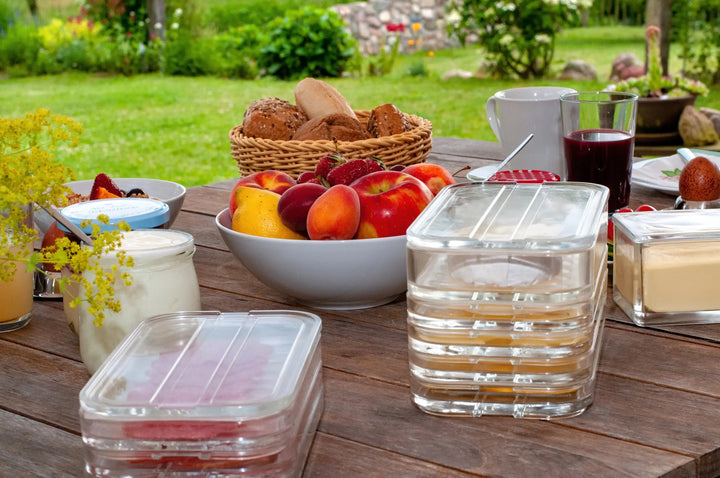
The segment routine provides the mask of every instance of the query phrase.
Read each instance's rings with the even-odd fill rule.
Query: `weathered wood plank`
[[[17,478],[30,477],[76,478],[83,475],[84,465],[82,442],[79,436],[30,419],[0,409],[0,476]]]

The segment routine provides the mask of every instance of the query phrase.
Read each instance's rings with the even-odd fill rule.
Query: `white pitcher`
[[[507,155],[531,133],[535,136],[522,151],[503,169],[532,169],[549,171],[559,175],[562,180],[566,179],[566,169],[563,152],[562,137],[562,124],[559,99],[562,94],[576,91],[572,89],[561,87],[525,87],[498,91],[486,102],[486,112],[489,123],[494,133],[500,142],[503,153]]]

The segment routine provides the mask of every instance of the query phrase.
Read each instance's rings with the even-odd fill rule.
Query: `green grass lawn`
[[[189,186],[238,177],[237,167],[230,153],[228,130],[241,122],[244,110],[251,101],[262,97],[275,96],[293,101],[294,83],[267,79],[240,81],[205,77],[195,78],[148,75],[127,78],[80,74],[65,74],[47,77],[0,80],[0,117],[19,117],[39,107],[49,108],[52,112],[69,116],[82,123],[85,129],[78,149],[57,151],[58,159],[75,170],[78,179],[90,178],[101,171],[116,177],[153,177],[177,181]],[[599,80],[586,82],[549,80],[514,82],[485,79],[440,80],[442,73],[454,68],[476,71],[482,59],[477,48],[456,49],[437,52],[431,57],[424,53],[401,58],[392,74],[382,78],[351,78],[327,80],[345,95],[354,109],[371,109],[381,103],[392,102],[404,111],[425,117],[433,122],[433,135],[495,140],[485,118],[485,102],[494,92],[505,88],[533,85],[560,85],[582,90],[602,89],[606,86],[612,60],[620,52],[633,51],[642,59],[643,43],[643,28],[582,28],[565,32],[558,40],[554,69],[558,71],[570,59],[584,59],[594,64],[598,71]],[[720,86],[715,86],[708,97],[698,99],[697,105],[720,108]],[[407,67],[419,61],[424,62],[429,73],[426,77],[406,76]],[[672,60],[671,70],[678,71],[677,60]]]

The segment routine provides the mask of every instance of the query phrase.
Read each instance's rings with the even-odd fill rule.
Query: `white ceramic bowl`
[[[216,215],[216,224],[221,235],[230,250],[256,278],[267,285],[307,306],[323,309],[357,309],[378,306],[390,302],[405,291],[407,286],[406,259],[406,236],[371,239],[336,241],[293,240],[269,238],[239,233],[231,229],[231,217],[227,208]]]
[[[170,216],[168,227],[172,225],[180,211],[186,194],[186,188],[181,184],[169,181],[157,179],[139,178],[112,178],[112,181],[121,189],[127,191],[134,188],[140,188],[150,197],[163,201],[169,206]],[[65,183],[73,192],[85,195],[89,195],[91,191],[94,179]],[[44,232],[54,220],[44,211],[40,211],[35,213],[35,221],[40,230]]]

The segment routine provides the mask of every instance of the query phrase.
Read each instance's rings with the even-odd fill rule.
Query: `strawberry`
[[[96,176],[93,184],[90,195],[90,200],[100,199],[100,188],[104,188],[106,192],[102,194],[108,193],[118,197],[124,196],[123,192],[120,189],[106,174],[101,173]]]
[[[328,175],[332,169],[339,165],[347,162],[343,155],[339,153],[332,153],[326,155],[319,160],[316,166],[314,175],[327,180]]]
[[[384,170],[385,168],[381,160],[374,158],[367,158],[363,159],[353,160],[335,167],[328,173],[327,180],[331,186],[339,184],[349,185],[357,179],[370,173]]]

